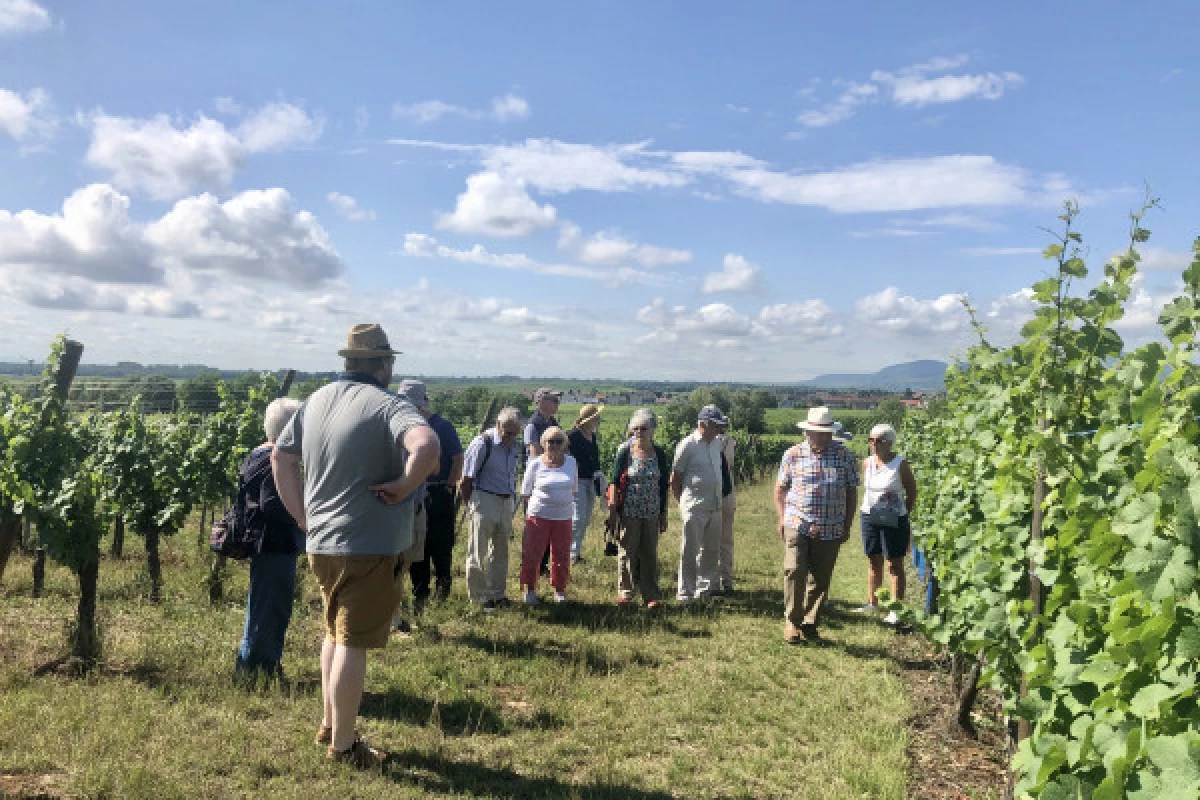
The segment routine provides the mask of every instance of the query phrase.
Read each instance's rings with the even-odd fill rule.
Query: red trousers
[[[565,592],[569,577],[569,563],[572,532],[572,519],[554,520],[533,516],[528,516],[524,527],[520,577],[520,582],[528,590],[535,590],[538,581],[541,558],[549,542],[551,557],[551,570],[550,583],[559,592]]]

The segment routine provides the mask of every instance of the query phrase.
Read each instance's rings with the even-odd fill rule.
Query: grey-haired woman
[[[656,608],[661,602],[658,580],[658,542],[668,523],[668,507],[667,502],[671,465],[664,450],[652,441],[658,420],[650,409],[639,409],[632,416],[628,428],[631,438],[618,448],[611,477],[609,508],[612,514],[619,516],[621,527],[618,540],[618,604],[626,605],[631,602],[636,588],[647,608]]]
[[[892,599],[903,601],[905,590],[904,559],[911,543],[911,528],[909,516],[915,505],[917,494],[915,477],[908,462],[894,451],[897,436],[894,427],[882,423],[871,430],[868,441],[871,453],[863,460],[863,482],[864,492],[860,515],[864,550],[869,560],[867,604],[859,610],[869,613],[878,609],[877,590],[882,586],[884,562],[886,558]],[[895,612],[890,612],[884,622],[892,627],[901,622]]]

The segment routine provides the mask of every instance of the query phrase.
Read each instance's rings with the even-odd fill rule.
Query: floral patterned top
[[[661,472],[655,456],[645,459],[639,458],[630,452],[630,464],[627,470],[627,482],[623,513],[628,517],[646,519],[657,518],[661,515],[660,498],[660,480]]]

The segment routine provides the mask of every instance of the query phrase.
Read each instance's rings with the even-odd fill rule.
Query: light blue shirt
[[[501,495],[510,495],[515,492],[517,471],[521,453],[521,443],[515,440],[507,449],[502,443],[497,430],[493,428],[474,438],[464,453],[463,477],[473,479],[473,489]],[[485,454],[484,436],[492,441],[491,453],[480,474],[480,466]]]

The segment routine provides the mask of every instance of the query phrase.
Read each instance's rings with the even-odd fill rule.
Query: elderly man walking
[[[468,508],[469,536],[467,544],[466,575],[468,597],[472,602],[480,604],[486,613],[509,603],[506,593],[509,540],[512,533],[512,520],[516,505],[516,476],[521,453],[519,413],[516,408],[506,407],[499,412],[495,428],[476,436],[466,450],[460,487],[462,502]]]
[[[806,441],[789,449],[783,456],[774,492],[779,534],[785,546],[784,567],[785,641],[792,644],[819,640],[818,626],[820,611],[826,597],[840,547],[848,538],[857,503],[858,470],[854,455],[834,438],[836,424],[828,407],[809,409],[806,421],[797,424],[805,431]]]
[[[677,601],[684,605],[695,599],[712,596],[718,590],[717,567],[722,528],[721,445],[715,438],[728,420],[716,406],[709,405],[701,409],[698,416],[697,430],[680,442],[675,451],[670,483],[672,492],[680,506],[683,525],[677,595]]]
[[[454,425],[431,409],[425,385],[422,381],[409,379],[401,382],[397,392],[411,402],[437,435],[440,446],[439,470],[427,480],[423,507],[417,510],[418,522],[424,516],[425,536],[422,557],[413,560],[410,567],[414,612],[420,614],[431,596],[431,573],[436,575],[436,598],[442,600],[449,596],[452,582],[452,555],[455,537],[455,510],[456,488],[462,473],[464,457],[462,446]]]
[[[323,718],[315,740],[328,746],[327,757],[363,768],[379,768],[387,754],[370,746],[356,733],[355,725],[364,687],[367,649],[385,647],[389,635],[393,610],[399,600],[392,575],[398,556],[413,544],[412,494],[437,465],[439,450],[437,437],[410,403],[388,392],[396,354],[379,324],[354,325],[340,354],[345,360],[345,369],[336,380],[312,394],[279,435],[271,460],[280,498],[301,529],[307,530],[306,545],[311,570],[320,585],[324,602],[326,634],[321,654]]]

